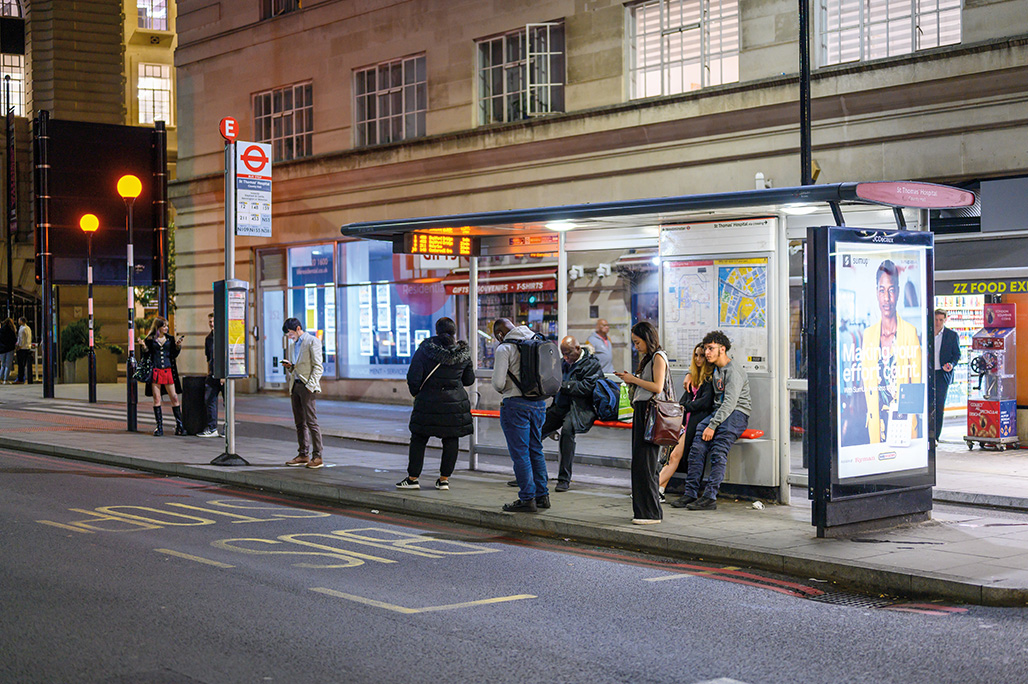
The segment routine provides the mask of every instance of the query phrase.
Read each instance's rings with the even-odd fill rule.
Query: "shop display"
[[[984,309],[984,327],[973,336],[969,358],[967,391],[968,397],[967,433],[963,439],[970,450],[976,442],[983,448],[996,448],[1000,450],[1017,446],[1018,440],[1016,422],[1016,331],[1012,325],[1014,304],[985,304]]]
[[[935,296],[935,307],[947,312],[946,326],[957,333],[959,338],[961,359],[954,369],[954,377],[947,396],[946,408],[948,412],[961,412],[966,410],[968,398],[967,390],[968,384],[968,364],[972,356],[972,339],[975,333],[984,326],[984,295],[948,295],[950,296]]]

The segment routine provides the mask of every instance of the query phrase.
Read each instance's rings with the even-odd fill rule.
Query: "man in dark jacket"
[[[214,348],[215,344],[214,313],[209,313],[208,320],[210,331],[205,339],[205,355],[208,368],[205,383],[205,393],[204,398],[207,420],[205,429],[196,436],[208,438],[220,437],[217,431],[218,411],[218,397],[220,393],[224,397],[224,379],[214,378]]]
[[[572,466],[576,448],[575,435],[585,433],[590,429],[597,417],[593,407],[593,393],[597,380],[604,377],[600,361],[586,349],[582,347],[573,336],[567,336],[561,342],[563,381],[559,392],[546,412],[546,418],[542,428],[542,435],[547,436],[560,430],[559,448],[560,452],[558,479],[555,492],[563,492],[569,490],[572,474]]]
[[[940,440],[944,419],[944,410],[949,386],[953,379],[954,371],[954,365],[960,361],[959,335],[944,325],[948,317],[947,312],[941,309],[935,309],[934,316],[935,348],[934,371],[936,387],[935,396],[935,429],[933,437],[936,443]]]

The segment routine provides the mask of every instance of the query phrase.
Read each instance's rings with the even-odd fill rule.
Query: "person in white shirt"
[[[16,355],[16,360],[18,368],[18,376],[17,381],[13,384],[18,384],[33,383],[33,363],[32,332],[23,316],[18,319],[19,327],[17,332]]]
[[[610,327],[608,323],[605,319],[598,319],[595,330],[589,337],[587,341],[593,348],[593,354],[600,363],[601,368],[604,373],[614,373],[614,368],[613,361],[612,344],[608,336]]]

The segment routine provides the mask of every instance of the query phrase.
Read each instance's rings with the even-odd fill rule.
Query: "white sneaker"
[[[211,438],[220,437],[220,434],[215,430],[208,429],[202,432],[201,432],[196,435],[197,437],[206,438]]]

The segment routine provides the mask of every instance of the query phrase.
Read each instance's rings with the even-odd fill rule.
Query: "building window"
[[[9,104],[14,110],[15,116],[24,116],[24,56],[17,54],[1,54],[0,59],[0,104],[3,104],[5,76],[10,76],[10,96]]]
[[[268,143],[272,145],[274,161],[285,161],[312,155],[313,109],[312,84],[308,82],[278,88],[253,95],[254,134],[256,142]]]
[[[629,26],[630,95],[632,99],[675,94],[738,81],[740,34],[738,0],[654,0],[631,6]]]
[[[167,0],[137,0],[138,27],[144,29],[166,31],[168,30],[168,21]]]
[[[912,53],[918,50],[959,43],[961,39],[961,0],[819,0],[820,63],[824,66],[852,61],[862,61]]]
[[[23,17],[20,0],[0,0],[0,16],[9,17],[15,17],[19,18]]]
[[[371,67],[355,70],[354,75],[356,145],[361,146],[389,143],[425,135],[425,120],[427,108],[427,89],[425,55],[421,55],[382,63]]]
[[[163,121],[171,126],[172,99],[171,66],[162,64],[139,64],[138,96],[140,124],[151,124],[157,121]]]
[[[534,116],[564,111],[565,57],[564,23],[529,24],[522,29],[478,42],[478,79],[479,119],[481,124],[517,121]]]
[[[261,0],[261,7],[262,19],[266,19],[295,11],[301,9],[302,4],[300,0]]]

